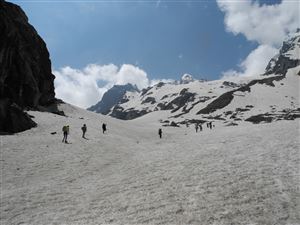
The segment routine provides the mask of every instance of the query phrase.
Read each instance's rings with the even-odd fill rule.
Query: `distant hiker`
[[[64,125],[62,129],[63,133],[63,138],[62,142],[67,143],[68,143],[67,139],[69,132],[69,125],[65,126]]]
[[[197,123],[196,125],[195,123],[195,127],[196,133],[198,132],[198,128],[199,128]]]
[[[202,125],[200,123],[199,126],[200,131],[202,131]]]
[[[105,123],[102,124],[102,127],[103,135],[107,129],[106,126],[106,124]]]
[[[159,128],[158,133],[160,138],[162,138],[162,130],[163,129]]]
[[[85,134],[87,130],[87,127],[85,123],[81,128],[82,132],[82,138],[85,138]]]
[[[209,127],[209,122],[206,123],[207,127],[208,129]]]
[[[209,123],[209,128],[212,129],[212,122]]]

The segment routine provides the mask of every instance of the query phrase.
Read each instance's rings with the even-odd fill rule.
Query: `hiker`
[[[197,134],[198,131],[198,124],[195,124],[195,128]]]
[[[103,122],[102,127],[103,135],[107,129],[106,128],[106,124],[104,123]]]
[[[81,126],[82,134],[82,138],[85,138],[85,134],[87,130],[87,128],[86,124],[83,124],[82,128]]]
[[[200,131],[202,131],[202,125],[200,123],[199,126]]]
[[[209,123],[209,128],[212,129],[212,122]]]
[[[158,133],[161,140],[162,137],[162,130],[163,129],[159,128]]]
[[[209,122],[206,123],[207,127],[208,129],[209,127]]]
[[[68,143],[67,139],[69,132],[69,125],[65,126],[64,125],[62,129],[63,133],[63,138],[62,142],[67,143]]]

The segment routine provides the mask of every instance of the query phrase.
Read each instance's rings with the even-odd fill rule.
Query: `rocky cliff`
[[[0,87],[0,133],[13,133],[22,131],[30,128],[36,125],[23,110],[28,109],[54,112],[59,113],[56,107],[57,100],[55,99],[54,84],[54,76],[51,72],[51,62],[49,58],[49,53],[44,42],[33,27],[28,22],[28,18],[20,7],[14,4],[0,0]]]

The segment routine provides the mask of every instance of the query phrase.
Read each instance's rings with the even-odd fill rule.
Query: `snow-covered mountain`
[[[66,104],[54,98],[54,88],[48,52],[38,43],[28,44],[18,39],[39,40],[36,35],[15,33],[19,29],[13,29],[0,34],[12,37],[8,42],[0,42],[5,47],[3,56],[8,66],[0,68],[1,91],[14,87],[13,83],[26,75],[27,79],[21,80],[16,92],[8,92],[18,98],[0,99],[0,129],[14,127],[23,129],[5,130],[11,132],[24,131],[13,135],[0,135],[0,192],[0,224],[68,224],[153,225],[164,224],[219,225],[223,224],[250,225],[299,224],[299,167],[300,163],[299,146],[299,123],[281,120],[276,123],[254,125],[245,120],[254,122],[287,119],[293,119],[299,116],[299,39],[292,39],[272,62],[265,75],[254,78],[234,78],[209,82],[197,81],[186,75],[183,82],[168,84],[160,83],[139,92],[132,85],[116,86],[105,95],[95,109],[119,118],[135,120],[120,120]],[[27,26],[27,18],[23,12],[15,18],[14,12],[21,12],[19,8],[0,0],[0,28],[5,31],[10,25]],[[214,121],[214,129],[204,127],[201,132],[196,133],[193,127],[163,127],[162,138],[156,133],[162,125]],[[65,124],[69,126],[68,143],[62,142],[62,128]],[[43,54],[25,54],[23,46],[29,50],[38,48]],[[23,127],[25,117],[35,122],[32,126]],[[87,126],[86,138],[82,138],[82,124]],[[23,108],[19,108],[17,99],[27,101]],[[107,132],[102,134],[101,123],[107,123]],[[8,82],[3,78],[12,73],[13,79]],[[7,14],[2,6],[14,9]],[[2,18],[12,20],[2,26]],[[50,73],[41,74],[41,67]],[[8,57],[12,51],[16,58]],[[240,123],[238,127],[226,126]],[[32,30],[25,27],[21,31]],[[12,69],[11,73],[7,73],[6,69]],[[20,54],[27,57],[21,60]],[[44,74],[47,79],[38,77]],[[20,49],[16,42],[22,43]],[[39,65],[40,60],[47,63]],[[43,88],[37,87],[38,82]]]
[[[134,85],[130,84],[125,84],[127,85],[115,85],[104,94],[101,100],[96,104],[88,108],[87,110],[106,115],[110,110],[115,105],[123,103],[128,100],[123,98],[126,92],[130,92],[139,93],[139,92],[138,88]]]
[[[141,116],[158,111],[164,111],[161,115],[161,121],[167,125],[173,122],[172,124],[196,123],[213,120],[220,120],[224,122],[224,125],[236,125],[241,121],[250,121],[256,123],[263,121],[269,122],[274,120],[283,119],[293,119],[300,116],[299,95],[300,46],[300,31],[289,37],[283,44],[278,55],[271,59],[264,74],[253,77],[234,77],[212,81],[194,80],[191,75],[185,74],[182,78],[180,82],[170,83],[161,83],[138,92],[129,91],[124,94],[121,101],[109,109],[108,115],[121,119],[134,119]]]
[[[194,79],[192,75],[188,74],[184,74],[181,78],[180,83],[182,84],[186,84],[191,82],[195,80]]]
[[[289,36],[286,41],[284,41],[279,53],[271,59],[268,65],[267,64],[265,75],[274,74],[286,74],[287,70],[291,68],[293,68],[299,65],[300,65],[300,27],[295,34]]]

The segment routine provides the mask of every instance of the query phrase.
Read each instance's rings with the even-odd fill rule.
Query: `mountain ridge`
[[[272,110],[267,109],[259,104],[262,109],[256,110],[249,108],[246,109],[244,104],[238,96],[251,96],[251,98],[257,98],[255,90],[262,88],[266,91],[265,98],[272,99],[272,95],[278,95],[274,93],[285,89],[280,86],[289,85],[296,86],[287,96],[298,98],[296,91],[299,79],[299,76],[293,76],[299,74],[300,56],[299,57],[300,41],[300,34],[298,30],[294,35],[290,36],[283,44],[277,56],[273,57],[268,64],[264,74],[251,77],[234,77],[212,81],[194,80],[191,75],[185,74],[180,82],[166,83],[161,82],[151,87],[144,89],[140,92],[127,92],[122,96],[123,101],[111,107],[110,112],[106,114],[116,118],[128,120],[133,119],[155,111],[166,111],[170,114],[166,118],[162,118],[162,120],[170,121],[170,119],[178,121],[175,123],[182,123],[186,120],[196,120],[222,119],[229,123],[236,123],[240,120],[246,120],[252,116],[256,116],[245,113],[247,111],[257,111],[257,116],[260,111],[264,114],[271,113]],[[229,108],[235,100],[239,101],[240,106],[235,107],[245,112],[233,113],[238,115],[234,120],[228,120],[224,114],[223,108]],[[295,106],[294,101],[289,100],[291,109],[294,113],[292,117],[281,116],[281,118],[295,118],[299,116],[299,110]],[[248,118],[238,116],[241,114],[248,114]],[[288,98],[284,96],[277,96],[280,98]],[[281,104],[286,105],[284,99]],[[177,120],[180,118],[184,119],[181,121]],[[268,104],[267,99],[265,104]],[[272,89],[267,88],[272,87]]]

